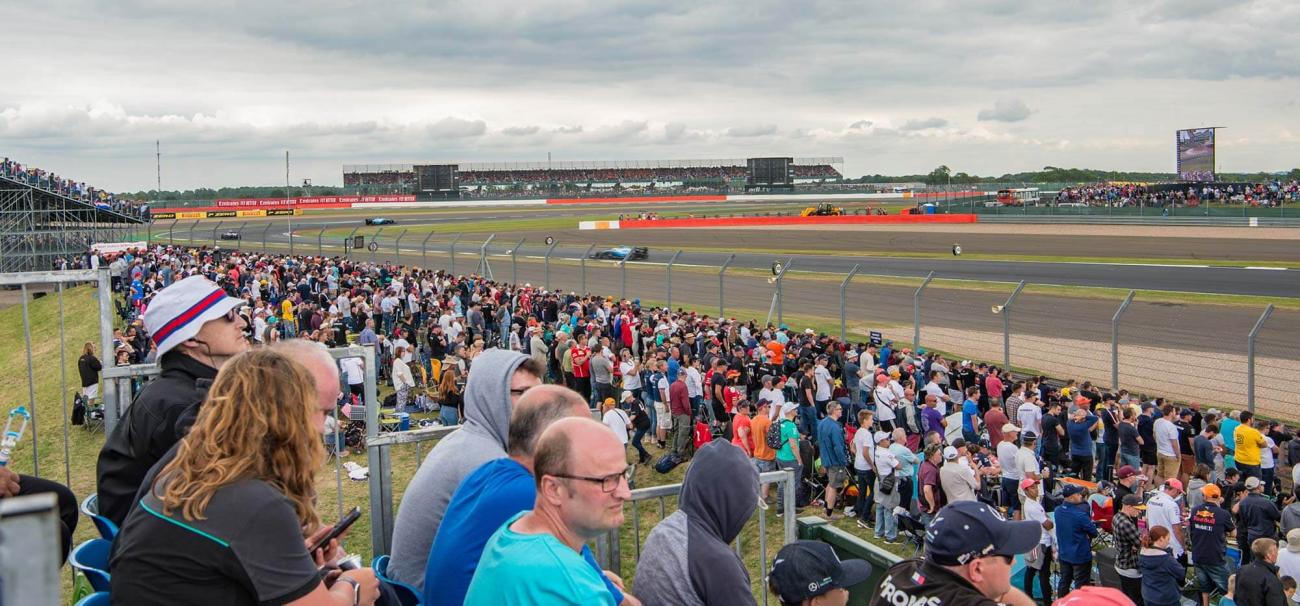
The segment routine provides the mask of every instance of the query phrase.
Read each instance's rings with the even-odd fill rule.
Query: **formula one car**
[[[621,246],[598,251],[594,253],[589,257],[593,259],[614,260],[618,261],[625,260],[642,260],[648,257],[648,247],[629,247]]]
[[[239,231],[235,231],[225,231],[221,233],[220,238],[222,240],[241,240],[241,235]]]
[[[384,217],[373,217],[365,219],[365,225],[390,225],[396,223],[396,221],[392,219]]]

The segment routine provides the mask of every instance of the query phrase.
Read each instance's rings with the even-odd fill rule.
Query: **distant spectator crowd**
[[[1223,203],[1242,204],[1259,207],[1276,207],[1286,203],[1300,202],[1300,181],[1275,181],[1246,184],[1190,184],[1180,188],[1155,187],[1139,184],[1111,184],[1103,183],[1064,188],[1057,194],[1056,203],[1080,203],[1092,206],[1115,207],[1146,206],[1164,207],[1171,206],[1196,206],[1202,203]]]
[[[744,179],[748,173],[747,166],[729,166],[697,167],[635,168],[573,169],[568,168],[513,170],[459,170],[457,174],[458,182],[464,186],[497,186],[523,184],[568,183],[674,183],[694,181]],[[413,171],[344,172],[344,185],[348,187],[373,186],[392,186],[415,187],[416,175]],[[795,179],[808,179],[840,180],[844,176],[830,164],[816,165],[793,165]]]
[[[147,202],[121,199],[113,194],[74,180],[65,178],[46,170],[21,164],[6,157],[0,160],[0,176],[16,180],[29,186],[50,191],[57,194],[134,217],[144,216],[148,209]]]

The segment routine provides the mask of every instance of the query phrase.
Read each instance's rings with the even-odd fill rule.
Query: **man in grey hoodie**
[[[661,521],[648,535],[637,569],[634,585],[638,596],[646,606],[754,605],[755,601],[750,586],[750,579],[743,563],[729,545],[736,538],[759,504],[759,474],[740,447],[724,441],[711,441],[697,452],[685,476],[679,500],[680,509]]]
[[[488,349],[475,358],[464,392],[465,418],[460,428],[438,442],[422,463],[404,493],[395,523],[392,555],[388,575],[423,590],[425,569],[429,552],[448,503],[462,480],[481,465],[492,460],[506,457],[509,421],[513,407],[525,391],[541,383],[543,370],[527,355],[503,349]]]

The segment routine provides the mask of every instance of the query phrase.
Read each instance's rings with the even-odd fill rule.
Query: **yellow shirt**
[[[1234,432],[1235,448],[1235,461],[1239,464],[1257,466],[1261,464],[1261,448],[1265,446],[1264,436],[1257,430],[1244,423],[1237,427]]]
[[[281,318],[286,321],[291,321],[294,319],[292,302],[288,298],[282,299],[282,309]]]

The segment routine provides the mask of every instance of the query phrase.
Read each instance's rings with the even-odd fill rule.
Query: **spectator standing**
[[[1140,531],[1137,522],[1146,508],[1139,494],[1127,494],[1119,500],[1120,508],[1111,519],[1116,553],[1114,567],[1120,579],[1121,591],[1136,604],[1142,605],[1142,576],[1139,565],[1139,555],[1142,548]]]
[[[1180,588],[1185,580],[1185,570],[1170,553],[1169,548],[1171,537],[1168,530],[1160,525],[1151,529],[1143,539],[1143,547],[1138,558],[1142,576],[1142,597],[1146,606],[1179,606],[1181,602]]]
[[[731,442],[741,449],[747,457],[752,459],[754,455],[754,449],[755,437],[752,426],[752,404],[747,400],[740,400],[735,407],[735,412],[731,422],[732,438]],[[822,465],[826,465],[824,456]]]
[[[895,428],[896,414],[896,407],[900,404],[898,395],[893,390],[890,385],[888,375],[881,374],[876,377],[877,385],[873,391],[873,397],[875,404],[875,415],[880,431],[891,432]]]
[[[758,475],[746,454],[733,444],[715,440],[701,448],[685,474],[679,499],[679,509],[657,524],[648,535],[636,568],[635,587],[642,602],[648,606],[726,604],[755,605],[748,572],[731,545],[759,505]]]
[[[947,421],[941,411],[937,408],[939,401],[937,397],[931,394],[925,395],[924,407],[921,412],[923,433],[935,432],[942,436],[945,432]]]
[[[761,473],[777,470],[775,458],[777,452],[768,446],[766,438],[772,422],[769,412],[772,404],[766,399],[760,398],[750,424],[753,447],[753,458],[756,469]],[[763,500],[767,502],[769,484],[762,484],[760,489]]]
[[[1020,429],[1013,424],[1007,423],[1000,428],[1003,438],[996,448],[998,464],[1001,469],[1000,490],[1000,504],[1006,511],[1008,517],[1013,517],[1019,506],[1017,495],[1018,487],[1022,474],[1016,462],[1019,447],[1016,442]]]
[[[236,312],[245,302],[229,296],[216,284],[200,276],[191,276],[156,293],[144,315],[144,324],[156,348],[161,375],[142,389],[109,436],[100,452],[97,464],[97,485],[99,513],[121,526],[134,503],[137,491],[150,468],[185,434],[219,369],[225,362],[250,347],[243,331],[245,324]]]
[[[979,434],[982,427],[981,419],[978,405],[979,387],[968,387],[965,391],[965,399],[962,404],[962,425],[963,437],[967,443],[977,443],[979,440]]]
[[[1241,471],[1243,480],[1252,477],[1261,478],[1261,450],[1267,446],[1263,435],[1253,426],[1254,414],[1248,411],[1242,411],[1239,416],[1240,423],[1234,430],[1233,436],[1235,464]]]
[[[1041,537],[1038,544],[1025,556],[1025,569],[1023,581],[1024,592],[1029,596],[1033,596],[1033,580],[1036,575],[1039,581],[1039,590],[1042,597],[1041,602],[1049,605],[1052,601],[1052,590],[1050,578],[1053,559],[1055,536],[1053,532],[1054,524],[1048,517],[1040,499],[1040,484],[1032,479],[1026,478],[1021,481],[1020,488],[1023,516],[1026,521],[1037,522],[1041,527]]]
[[[1277,525],[1282,515],[1274,502],[1263,495],[1263,485],[1258,477],[1249,477],[1243,482],[1247,495],[1233,506],[1233,512],[1238,515],[1241,527],[1240,531],[1245,531],[1245,540],[1241,542],[1241,546],[1254,545],[1255,541],[1262,538],[1276,541]],[[1243,566],[1256,554],[1247,554],[1247,549],[1242,549]]]
[[[910,512],[914,487],[913,478],[921,459],[906,446],[906,434],[902,428],[895,428],[891,435],[891,442],[889,449],[899,464],[896,470],[899,489],[900,507]]]
[[[1202,604],[1207,606],[1211,593],[1227,594],[1227,585],[1228,571],[1225,557],[1228,535],[1236,529],[1231,513],[1221,507],[1223,500],[1222,492],[1217,485],[1209,484],[1201,489],[1203,501],[1189,513],[1189,529],[1192,561],[1194,565],[1196,584],[1200,591]]]
[[[976,494],[979,489],[979,484],[974,467],[965,459],[961,455],[961,451],[954,447],[949,446],[944,449],[944,465],[939,469],[941,487],[948,503],[960,501],[973,501],[978,500]]]
[[[1284,546],[1279,545],[1279,552],[1276,563],[1278,567],[1280,576],[1300,579],[1300,529],[1294,529],[1286,534],[1286,540]]]
[[[988,429],[989,435],[989,439],[991,447],[996,449],[1003,439],[1003,428],[1010,422],[1001,407],[1000,399],[996,401],[990,400],[990,408],[983,416],[984,426]]]
[[[857,501],[854,506],[858,527],[865,530],[870,528],[875,522],[871,512],[874,499],[874,487],[875,477],[873,456],[874,446],[872,427],[873,413],[868,410],[861,410],[857,414],[858,429],[853,438],[851,445],[854,458],[854,469],[858,495]]]
[[[1193,448],[1193,440],[1197,434],[1192,425],[1193,412],[1189,407],[1179,411],[1175,424],[1179,433],[1178,441],[1180,458],[1179,479],[1187,485],[1195,468],[1195,456]]]
[[[1282,509],[1280,517],[1281,527],[1281,531],[1284,537],[1293,529],[1300,528],[1300,485],[1297,485],[1294,491],[1290,498],[1290,502]]]
[[[841,405],[837,402],[828,402],[825,407],[826,416],[818,422],[816,436],[821,463],[828,476],[825,497],[825,513],[828,520],[838,519],[838,514],[834,512],[838,494],[847,479],[847,461],[846,442],[843,425],[838,421],[842,415]]]
[[[506,457],[510,412],[523,394],[540,383],[544,370],[535,366],[530,358],[520,353],[502,349],[492,349],[478,355],[464,389],[465,418],[459,428],[438,442],[420,465],[404,493],[395,523],[393,551],[388,573],[392,578],[410,584],[423,592],[425,567],[431,545],[435,539],[448,503],[463,479],[485,462]]]
[[[1086,408],[1080,407],[1074,410],[1066,427],[1070,442],[1071,468],[1079,479],[1086,481],[1092,481],[1093,475],[1094,447],[1090,434],[1099,424],[1098,418],[1090,413]]]
[[[928,525],[942,506],[946,503],[944,499],[940,481],[939,466],[942,462],[943,448],[942,444],[931,444],[925,448],[923,457],[918,474],[919,489],[918,494],[918,506],[920,513],[920,520],[923,525]]]
[[[1170,478],[1177,478],[1180,465],[1179,432],[1175,422],[1175,406],[1166,403],[1160,410],[1162,417],[1155,419],[1153,429],[1156,442],[1157,464],[1156,476],[1153,478],[1157,483]]]
[[[86,342],[83,349],[83,353],[78,360],[78,369],[81,382],[81,394],[89,403],[98,399],[99,385],[99,374],[102,369],[102,363],[95,355],[93,342]]]
[[[391,378],[396,394],[396,412],[405,412],[407,403],[410,397],[410,390],[416,385],[405,358],[406,348],[399,346],[395,350]]]
[[[613,370],[612,361],[602,353],[598,352],[591,356],[589,364],[591,378],[593,385],[594,401],[599,402],[613,398],[614,391],[613,386]]]
[[[1060,467],[1062,449],[1062,440],[1066,434],[1060,415],[1060,403],[1052,399],[1047,405],[1041,422],[1042,432],[1040,436],[1040,448],[1042,457],[1047,467],[1057,471]]]
[[[622,525],[624,518],[622,504],[631,497],[627,482],[631,468],[616,454],[621,448],[603,424],[584,418],[565,418],[550,425],[539,438],[534,457],[534,472],[537,497],[532,510],[514,515],[488,540],[467,591],[465,605],[570,604],[574,605],[615,604],[615,597],[606,584],[606,576],[595,570],[583,556],[586,543]]]
[[[900,500],[901,482],[899,477],[901,464],[890,449],[891,437],[889,433],[881,431],[875,433],[874,440],[876,445],[873,458],[876,475],[874,494],[876,511],[874,537],[889,543],[895,542],[897,537],[897,516],[893,510],[899,506]]]
[[[1276,540],[1269,538],[1259,538],[1250,543],[1251,562],[1243,565],[1236,575],[1236,584],[1233,598],[1237,606],[1279,606],[1284,604],[1286,600],[1276,563],[1278,556],[1278,546]]]
[[[1186,542],[1184,535],[1182,509],[1177,499],[1183,494],[1183,484],[1176,478],[1170,478],[1163,483],[1160,490],[1147,501],[1147,523],[1149,529],[1158,526],[1164,526],[1170,533],[1170,541],[1169,546],[1175,558],[1183,560]]]
[[[686,374],[679,372],[668,390],[669,411],[672,415],[673,435],[673,451],[683,458],[689,457],[693,446],[692,435],[691,409],[686,382]]]
[[[1192,444],[1195,463],[1199,465],[1207,465],[1212,471],[1215,467],[1216,448],[1214,444],[1214,439],[1218,433],[1218,425],[1215,423],[1207,423],[1202,432],[1195,437]]]
[[[787,402],[782,408],[779,424],[780,447],[776,451],[775,460],[779,470],[793,470],[797,483],[802,473],[802,459],[798,444],[799,436],[799,431],[794,420],[798,412],[798,405],[792,402]],[[784,516],[785,482],[779,482],[777,497],[777,516]]]
[[[629,440],[629,432],[632,428],[631,419],[625,411],[617,407],[614,398],[606,398],[601,405],[602,414],[601,421],[624,447],[624,457],[626,462],[626,450]]]
[[[1065,596],[1072,588],[1076,589],[1090,583],[1093,555],[1090,541],[1098,535],[1098,530],[1092,520],[1084,500],[1085,489],[1077,484],[1065,483],[1061,493],[1065,500],[1055,509],[1056,541],[1059,548],[1058,560],[1060,564],[1057,596]]]
[[[871,606],[893,606],[899,604],[929,604],[985,606],[1000,604],[1011,606],[1031,606],[1035,604],[1031,597],[1011,585],[1011,569],[1015,556],[1031,551],[1040,541],[1041,525],[1033,521],[1007,521],[988,505],[978,502],[963,501],[950,504],[942,510],[928,529],[928,538],[924,558],[903,561],[890,568],[881,580],[878,592],[870,602]]]
[[[1103,427],[1102,446],[1099,452],[1097,476],[1099,480],[1112,481],[1112,473],[1119,455],[1119,428],[1122,418],[1116,402],[1116,397],[1110,393],[1102,396],[1102,404],[1097,413],[1101,420]]]
[[[651,427],[650,417],[644,405],[636,396],[636,392],[632,390],[625,390],[622,395],[622,405],[631,418],[634,433],[631,441],[632,445],[638,452],[638,464],[644,464],[651,460],[651,455],[645,450],[642,441],[646,433]]]
[[[1154,432],[1154,423],[1156,419],[1154,411],[1155,407],[1153,403],[1147,402],[1141,405],[1141,413],[1137,418],[1137,426],[1139,437],[1141,468],[1142,474],[1152,478],[1156,477],[1156,466],[1158,461],[1156,439]]]

